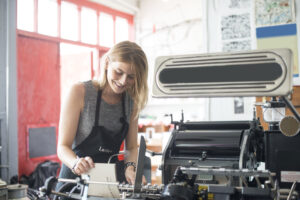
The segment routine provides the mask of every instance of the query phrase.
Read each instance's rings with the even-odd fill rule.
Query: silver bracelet
[[[77,164],[78,163],[80,158],[77,156],[76,160],[71,169],[71,170],[74,174],[78,174],[75,172],[75,168]]]

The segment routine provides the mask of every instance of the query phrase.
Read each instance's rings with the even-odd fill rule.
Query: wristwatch
[[[126,162],[124,167],[124,171],[126,171],[127,167],[132,166],[133,166],[135,172],[136,170],[136,163],[134,162]]]

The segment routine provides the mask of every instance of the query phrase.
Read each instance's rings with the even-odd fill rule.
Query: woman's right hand
[[[87,157],[82,158],[78,158],[74,163],[73,172],[77,174],[78,175],[84,174],[88,172],[90,169],[95,167],[95,165],[91,157],[85,156]]]

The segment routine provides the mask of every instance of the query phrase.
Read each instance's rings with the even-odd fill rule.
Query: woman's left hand
[[[133,185],[135,182],[135,177],[136,173],[133,166],[130,166],[126,168],[125,175],[126,179],[128,183]],[[143,185],[145,185],[147,183],[145,178],[143,175],[142,180]]]

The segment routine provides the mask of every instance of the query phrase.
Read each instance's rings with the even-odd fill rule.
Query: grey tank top
[[[80,114],[78,126],[76,136],[73,144],[73,148],[80,144],[91,132],[93,126],[95,121],[95,115],[97,96],[98,90],[93,84],[91,80],[84,83],[85,92],[84,101],[84,106],[83,110]],[[107,104],[102,98],[100,106],[99,120],[98,125],[103,126],[108,130],[109,130],[116,134],[122,129],[122,124],[119,119],[123,116],[122,101],[116,104]],[[127,92],[125,98],[125,109],[126,121],[129,123],[133,108],[133,101]]]

